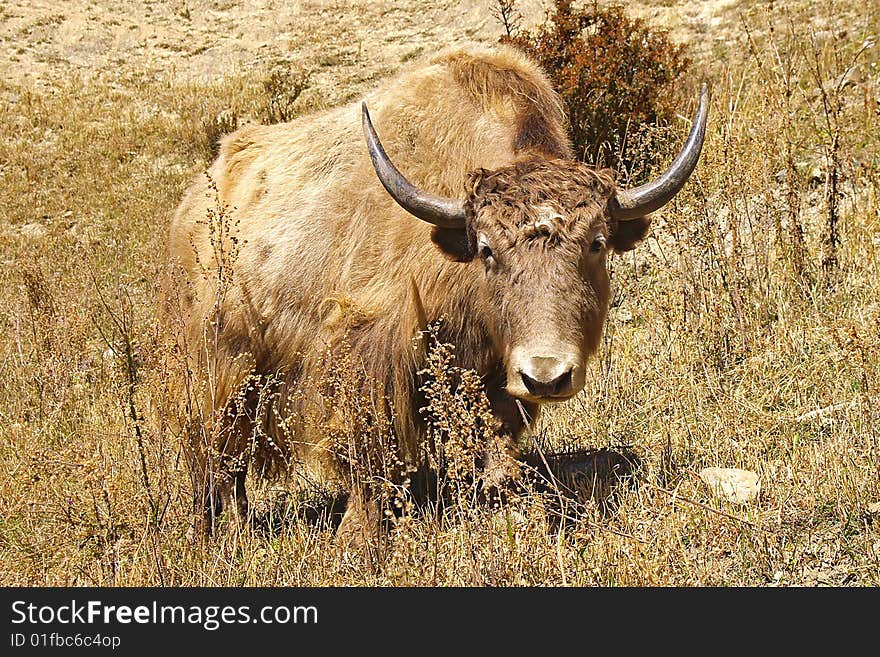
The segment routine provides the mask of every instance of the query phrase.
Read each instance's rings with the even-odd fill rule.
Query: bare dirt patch
[[[491,12],[495,2],[475,0],[459,2],[349,2],[320,0],[289,2],[277,0],[72,0],[62,3],[46,0],[32,0],[0,9],[0,76],[8,81],[30,78],[45,83],[75,74],[92,75],[100,71],[148,71],[184,79],[213,80],[254,67],[281,61],[311,72],[330,100],[349,95],[348,89],[394,71],[404,63],[447,46],[496,41],[503,30]],[[629,3],[628,10],[655,25],[669,28],[675,39],[695,43],[698,52],[707,51],[714,41],[728,39],[735,17],[736,0],[720,0],[712,2],[656,3]],[[545,0],[524,0],[518,4],[525,28],[541,21],[550,3]]]

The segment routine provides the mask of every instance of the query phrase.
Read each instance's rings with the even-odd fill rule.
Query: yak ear
[[[469,192],[466,202],[466,218],[463,226],[459,228],[451,228],[435,226],[431,233],[431,239],[445,257],[453,261],[466,263],[473,260],[477,252],[477,243],[475,223],[475,210],[478,193],[485,176],[490,173],[486,170],[481,168],[469,173],[466,188]]]
[[[651,217],[642,217],[631,220],[617,222],[610,237],[610,245],[617,252],[624,252],[633,249],[646,235],[649,229],[651,222]]]
[[[459,262],[470,262],[476,254],[476,239],[471,235],[472,231],[468,227],[459,229],[455,228],[434,227],[431,234],[432,241],[448,259]]]

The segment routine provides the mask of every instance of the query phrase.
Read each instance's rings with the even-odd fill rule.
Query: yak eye
[[[480,234],[478,237],[478,249],[481,257],[485,260],[487,260],[493,256],[493,252],[486,239],[484,235]]]
[[[590,249],[591,253],[599,253],[604,249],[606,245],[606,241],[604,236],[598,234],[591,244]]]
[[[488,244],[484,237],[481,235],[478,240],[478,250],[487,271],[494,270],[497,264],[493,255],[492,249]]]

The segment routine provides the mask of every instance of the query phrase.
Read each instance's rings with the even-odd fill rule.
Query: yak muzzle
[[[580,355],[574,350],[567,350],[560,352],[552,352],[545,349],[538,351],[518,347],[512,350],[508,365],[507,392],[515,397],[534,402],[563,401],[573,396],[584,387],[584,369]]]

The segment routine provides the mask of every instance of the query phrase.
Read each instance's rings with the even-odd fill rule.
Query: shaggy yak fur
[[[541,399],[514,398],[506,391],[508,358],[514,345],[542,340],[572,345],[582,363],[598,346],[610,296],[605,253],[630,249],[645,235],[650,220],[613,221],[606,206],[616,187],[610,170],[596,171],[574,160],[562,104],[540,68],[512,48],[449,51],[407,72],[366,96],[375,127],[392,162],[415,185],[434,194],[467,200],[465,229],[437,228],[408,214],[385,192],[371,164],[362,130],[360,102],[276,125],[246,125],[223,139],[217,160],[189,189],[170,223],[169,258],[178,273],[168,278],[166,314],[178,326],[188,377],[180,395],[185,412],[196,515],[207,530],[223,507],[246,514],[245,476],[249,466],[267,474],[296,462],[323,476],[344,480],[365,442],[388,439],[402,474],[416,465],[428,436],[421,390],[427,348],[418,346],[428,323],[438,322],[437,341],[453,345],[457,365],[480,375],[501,447],[479,459],[487,482],[497,486],[517,473],[517,436],[537,415]],[[341,530],[375,521],[374,490],[354,485]],[[344,362],[367,402],[351,402],[351,385],[341,385],[338,363]]]

